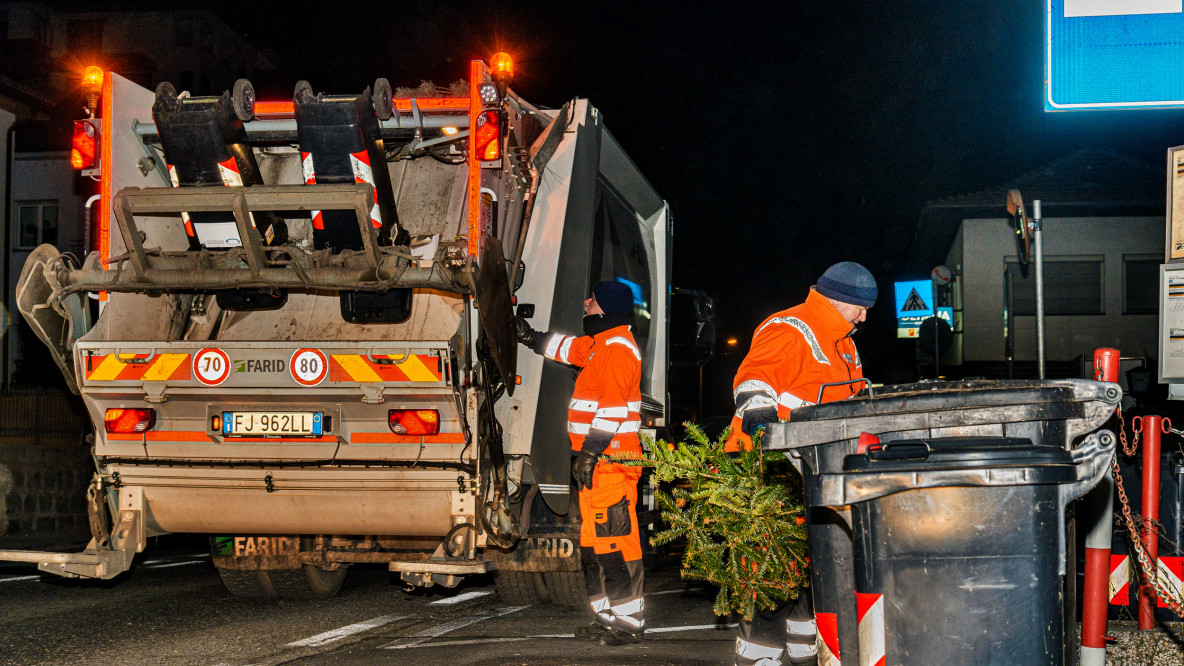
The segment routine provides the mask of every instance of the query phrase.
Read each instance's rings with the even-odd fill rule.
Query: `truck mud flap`
[[[578,523],[573,530],[533,535],[522,538],[512,550],[507,551],[493,550],[498,570],[509,571],[548,572],[580,571],[582,567],[579,545]]]
[[[249,570],[295,569],[301,567],[299,537],[267,535],[237,535],[210,537],[212,559],[215,566],[224,569]]]

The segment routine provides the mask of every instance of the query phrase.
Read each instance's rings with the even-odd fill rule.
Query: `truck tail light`
[[[90,169],[95,167],[97,161],[99,134],[95,121],[92,119],[74,120],[71,155],[70,159],[72,167],[76,169]]]
[[[439,410],[388,410],[388,425],[391,431],[400,435],[434,435],[439,433]]]
[[[482,161],[492,161],[501,159],[500,111],[494,109],[484,111],[478,115],[474,137],[474,147],[477,158]]]
[[[105,411],[104,418],[105,429],[107,433],[138,433],[150,430],[155,426],[155,409],[133,409],[111,408]]]

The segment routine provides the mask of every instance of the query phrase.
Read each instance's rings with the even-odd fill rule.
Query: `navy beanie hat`
[[[816,291],[824,296],[845,303],[865,307],[872,307],[876,300],[878,291],[874,278],[866,268],[856,262],[840,262],[829,267],[818,280],[815,286]]]
[[[631,312],[634,300],[632,290],[624,284],[616,281],[605,281],[599,283],[592,288],[592,292],[598,304],[605,314],[622,314]]]

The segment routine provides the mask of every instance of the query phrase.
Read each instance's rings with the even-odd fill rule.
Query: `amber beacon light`
[[[98,98],[101,92],[104,78],[104,73],[101,67],[92,65],[85,68],[82,75],[82,89],[87,98],[88,108],[92,116],[96,107]]]
[[[498,94],[499,98],[504,99],[508,85],[512,82],[513,76],[513,62],[511,56],[504,52],[498,52],[492,56],[489,67],[490,69],[490,77],[497,85]]]

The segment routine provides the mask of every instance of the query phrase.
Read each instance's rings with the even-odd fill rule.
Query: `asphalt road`
[[[711,612],[712,593],[701,587],[683,585],[674,569],[647,573],[648,634],[641,644],[609,648],[572,639],[573,630],[591,620],[590,616],[549,606],[510,606],[499,601],[489,578],[471,578],[459,588],[404,592],[402,584],[382,567],[353,567],[340,593],[332,598],[302,600],[241,599],[228,595],[200,542],[184,541],[163,544],[142,554],[131,572],[112,582],[70,581],[39,573],[28,565],[0,566],[0,661],[9,664],[330,664],[647,664],[721,664],[729,660],[736,630]]]

